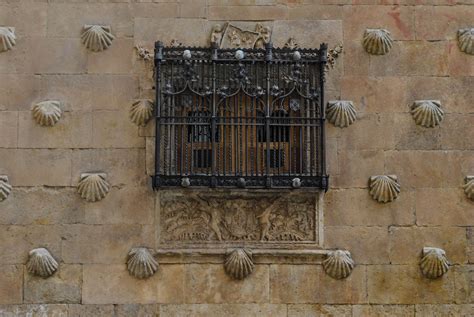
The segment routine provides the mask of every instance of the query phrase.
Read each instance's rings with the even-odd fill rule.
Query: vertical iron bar
[[[325,138],[325,113],[324,92],[325,72],[325,68],[327,61],[327,43],[322,43],[319,50],[320,52],[319,58],[320,62],[319,66],[320,74],[320,111],[321,111],[320,115],[321,147],[321,174],[320,176],[322,188],[324,188],[326,192],[328,188],[326,170],[326,155],[325,151],[326,147]]]
[[[217,116],[216,109],[216,61],[218,57],[217,50],[217,43],[213,42],[211,45],[212,53],[211,51],[212,69],[212,106],[211,129],[211,169],[212,169],[211,173],[212,177],[211,178],[211,182],[210,186],[215,188],[217,184],[216,175],[216,114]]]
[[[265,52],[266,69],[266,95],[265,116],[265,120],[266,142],[266,188],[271,187],[270,168],[270,82],[271,80],[270,75],[270,71],[271,65],[273,58],[272,45],[271,41],[265,45],[266,53]]]
[[[160,143],[161,135],[160,137],[161,105],[161,64],[163,57],[163,42],[159,41],[155,43],[155,54],[154,58],[155,66],[155,122],[155,170],[153,180],[153,188],[156,189],[160,186],[159,176],[160,172]]]

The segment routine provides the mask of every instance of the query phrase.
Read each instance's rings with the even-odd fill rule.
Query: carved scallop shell
[[[465,180],[465,184],[463,187],[466,195],[469,199],[474,200],[474,176],[466,176]]]
[[[471,55],[474,55],[474,28],[465,28],[467,29],[462,29],[458,30],[458,45],[461,51]]]
[[[329,101],[326,111],[326,114],[328,121],[338,127],[342,128],[347,127],[353,123],[356,119],[356,111],[352,101],[346,101],[342,100],[340,101]]]
[[[351,273],[355,265],[353,260],[349,251],[340,250],[336,250],[330,252],[327,257],[322,263],[324,270],[327,274],[333,278],[338,279],[342,279],[348,277]]]
[[[445,274],[449,269],[450,264],[446,256],[445,251],[439,248],[427,247],[423,247],[422,258],[420,262],[420,267],[423,275],[429,278],[434,279],[438,278]]]
[[[11,193],[12,187],[9,183],[8,176],[4,175],[0,175],[0,202],[6,199],[9,195]]]
[[[390,202],[397,198],[400,191],[400,186],[398,182],[398,179],[396,175],[378,175],[376,176],[371,176],[369,182],[370,192],[369,192],[373,199],[379,202],[384,203]]]
[[[107,175],[104,173],[82,173],[80,179],[78,186],[78,192],[82,198],[89,202],[94,202],[98,201],[102,199],[106,196],[110,189],[110,184],[106,181]]]
[[[35,121],[42,126],[54,126],[60,119],[62,115],[62,111],[60,107],[60,101],[49,100],[47,101],[40,102],[34,105],[32,110]]]
[[[369,54],[376,55],[385,55],[391,50],[393,43],[390,32],[384,29],[366,29],[363,40],[363,45],[365,49]]]
[[[438,126],[442,120],[444,116],[444,112],[441,108],[441,102],[436,100],[418,100],[413,103],[410,111],[417,125],[420,125],[428,128]]]
[[[144,127],[153,115],[153,103],[151,100],[145,99],[139,99],[141,100],[136,100],[132,105],[130,111],[130,118],[132,122],[139,126],[140,126]]]
[[[128,255],[127,267],[130,274],[139,279],[145,279],[150,277],[157,271],[158,267],[158,263],[155,259],[151,253],[149,249],[141,247],[142,248],[132,248]]]
[[[224,264],[225,272],[230,276],[235,279],[239,279],[240,280],[245,278],[252,273],[254,269],[254,265],[251,251],[248,249],[239,248],[234,250],[227,254]]]
[[[15,45],[16,43],[15,28],[11,27],[0,27],[0,52],[4,52],[12,49]]]
[[[90,50],[95,52],[99,52],[104,50],[108,48],[112,43],[115,37],[112,35],[110,26],[102,25],[85,25],[81,36],[83,44]]]
[[[31,274],[43,277],[48,277],[54,274],[58,268],[58,263],[53,257],[47,249],[43,248],[39,248],[29,251],[29,259],[27,263],[27,269]]]

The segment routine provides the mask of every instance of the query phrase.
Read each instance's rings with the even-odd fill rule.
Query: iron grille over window
[[[156,42],[155,49],[156,98],[155,116],[156,120],[155,175],[153,179],[153,187],[185,186],[272,188],[309,187],[327,189],[328,183],[325,166],[324,103],[324,74],[327,46],[323,43],[319,49],[302,49],[274,48],[269,44],[263,49],[231,49],[183,47],[163,47],[162,42]]]

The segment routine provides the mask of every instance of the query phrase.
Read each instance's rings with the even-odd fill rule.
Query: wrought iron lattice
[[[327,59],[327,45],[322,43],[319,49],[302,49],[274,48],[268,43],[265,49],[220,49],[214,46],[207,48],[185,47],[165,47],[158,41],[155,46],[156,104],[155,110],[156,124],[155,171],[152,187],[189,186],[268,188],[312,187],[326,190],[328,185],[325,163],[325,152],[324,69]]]

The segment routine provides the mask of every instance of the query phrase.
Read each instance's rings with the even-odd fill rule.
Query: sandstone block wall
[[[465,196],[462,188],[465,176],[474,174],[474,56],[459,51],[456,39],[457,29],[474,27],[474,2],[470,0],[191,0],[18,1],[0,0],[0,26],[13,26],[17,37],[14,49],[0,53],[0,175],[7,175],[13,190],[7,200],[0,202],[0,316],[441,316],[474,316],[474,203]],[[333,47],[343,43],[344,52],[328,75],[326,100],[353,100],[358,113],[356,122],[344,130],[328,124],[327,142],[330,189],[324,197],[324,248],[350,250],[357,266],[348,279],[338,281],[327,276],[319,263],[288,258],[257,263],[254,273],[244,281],[234,281],[225,274],[221,260],[178,260],[161,263],[157,274],[145,281],[129,276],[125,263],[128,251],[135,246],[156,247],[159,196],[152,191],[149,177],[153,164],[153,123],[141,129],[129,121],[129,110],[134,98],[153,98],[150,67],[136,54],[135,45],[152,48],[153,42],[177,40],[187,45],[207,45],[212,25],[225,20],[253,28],[256,20],[272,27],[274,46],[281,46],[292,36],[301,47],[318,47],[323,40]],[[93,171],[106,172],[111,189],[105,200],[89,204],[76,193],[81,173]],[[452,266],[441,279],[431,280],[422,277],[418,265],[423,246],[444,248]],[[397,174],[402,192],[393,203],[379,204],[368,195],[368,177],[381,174]],[[45,246],[60,263],[60,270],[48,280],[30,275],[25,267],[30,249]],[[436,128],[424,128],[415,124],[408,106],[420,99],[440,100],[446,115]],[[110,49],[92,54],[81,44],[81,31],[84,24],[109,24],[115,37]],[[388,55],[372,56],[363,51],[362,39],[365,28],[385,28],[391,32],[395,43]],[[60,100],[64,116],[53,128],[41,127],[34,120],[30,109],[35,103],[49,99]]]

